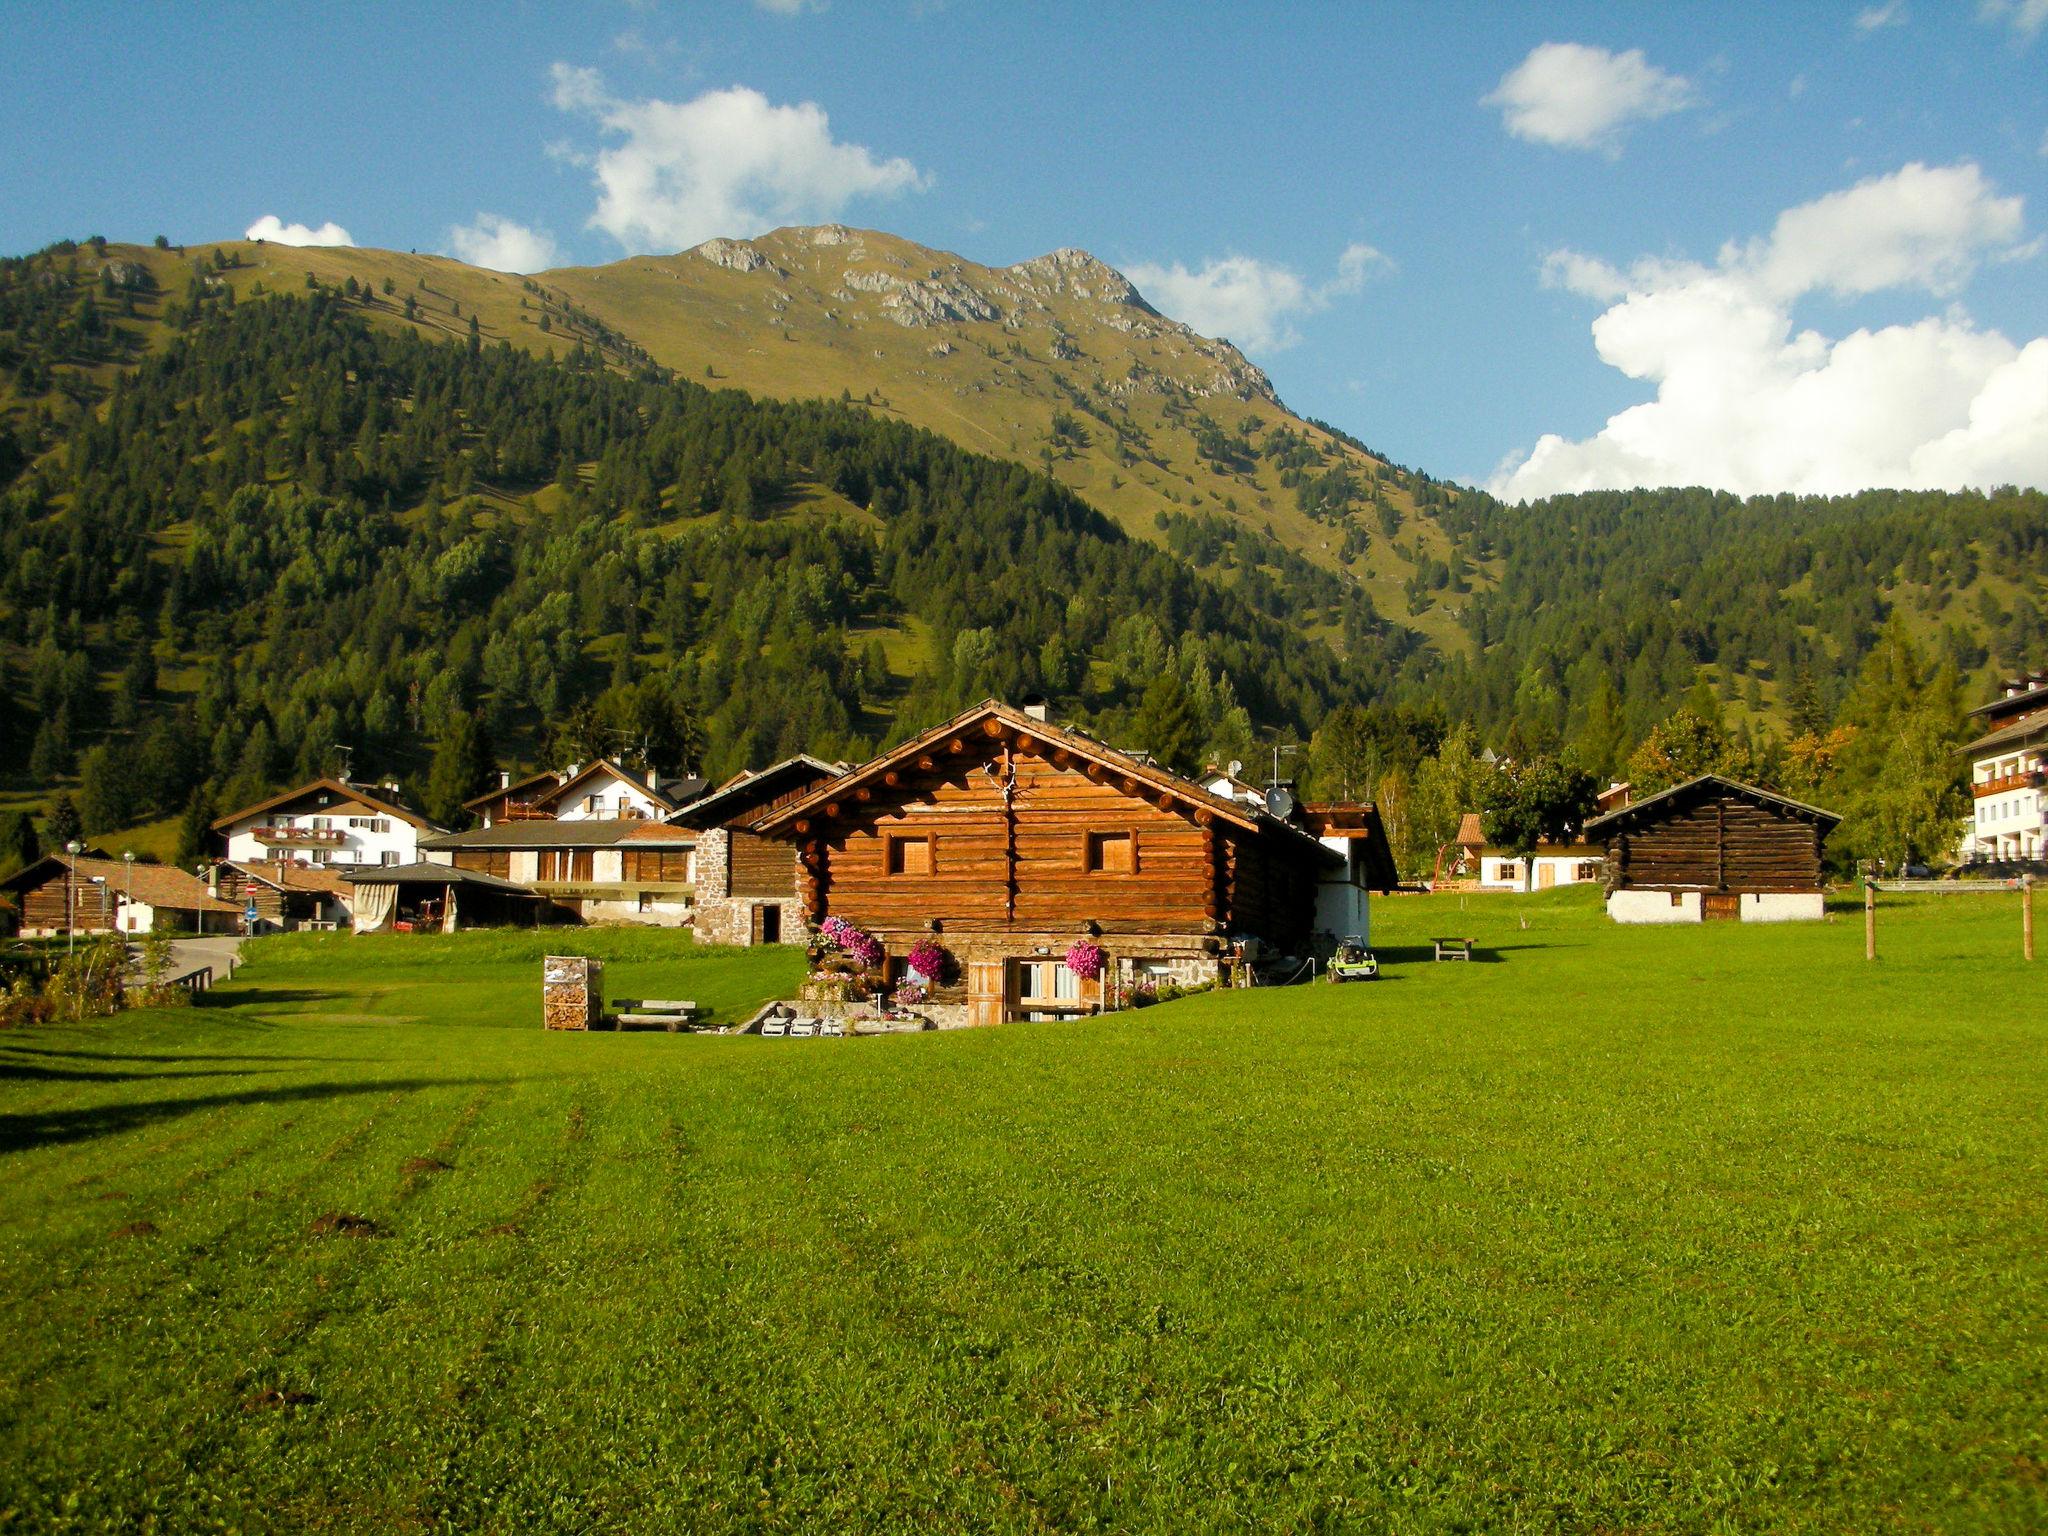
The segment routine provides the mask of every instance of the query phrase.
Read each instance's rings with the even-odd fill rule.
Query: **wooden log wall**
[[[1212,829],[1198,824],[1195,813],[1142,781],[1027,739],[1005,738],[950,742],[886,780],[850,791],[813,818],[810,906],[886,932],[918,929],[934,918],[949,928],[1075,931],[1091,920],[1108,932],[1163,929],[1205,931],[1218,919]],[[1135,839],[1135,868],[1127,874],[1088,869],[1089,833],[1127,834]],[[929,838],[930,874],[890,874],[888,842],[892,835]]]
[[[1815,890],[1820,885],[1822,836],[1811,822],[1761,806],[1738,796],[1722,795],[1700,801],[1621,834],[1616,847],[1619,888],[1682,889],[1747,892],[1799,892]]]

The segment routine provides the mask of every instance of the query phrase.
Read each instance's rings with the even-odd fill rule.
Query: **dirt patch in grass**
[[[146,1219],[139,1219],[114,1229],[110,1236],[117,1238],[154,1236],[159,1230],[155,1223]]]
[[[408,1176],[423,1176],[450,1170],[452,1165],[438,1158],[429,1156],[423,1157],[416,1156],[408,1159],[402,1166],[402,1172]]]
[[[381,1230],[372,1219],[349,1213],[339,1212],[328,1212],[315,1219],[309,1228],[309,1234],[315,1236],[373,1237]]]

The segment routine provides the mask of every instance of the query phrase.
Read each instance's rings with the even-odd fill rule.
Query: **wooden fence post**
[[[1876,957],[1876,896],[1877,886],[1874,878],[1865,876],[1865,899],[1866,961],[1874,961]]]

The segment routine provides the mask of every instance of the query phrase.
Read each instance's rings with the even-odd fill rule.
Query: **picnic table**
[[[637,1028],[663,1028],[670,1032],[695,1027],[700,1011],[694,1000],[650,999],[613,999],[611,1007],[617,1026],[622,1029]]]
[[[1470,938],[1438,937],[1433,940],[1435,960],[1439,962],[1448,960],[1471,961],[1473,952],[1474,940]]]

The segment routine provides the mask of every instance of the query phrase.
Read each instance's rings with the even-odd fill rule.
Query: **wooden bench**
[[[1470,938],[1438,937],[1433,940],[1434,950],[1434,959],[1439,962],[1453,960],[1469,962],[1472,958],[1474,941]]]
[[[663,1028],[672,1033],[696,1026],[701,1011],[693,1000],[650,999],[613,999],[611,1007],[617,1027],[622,1029],[639,1028]]]

